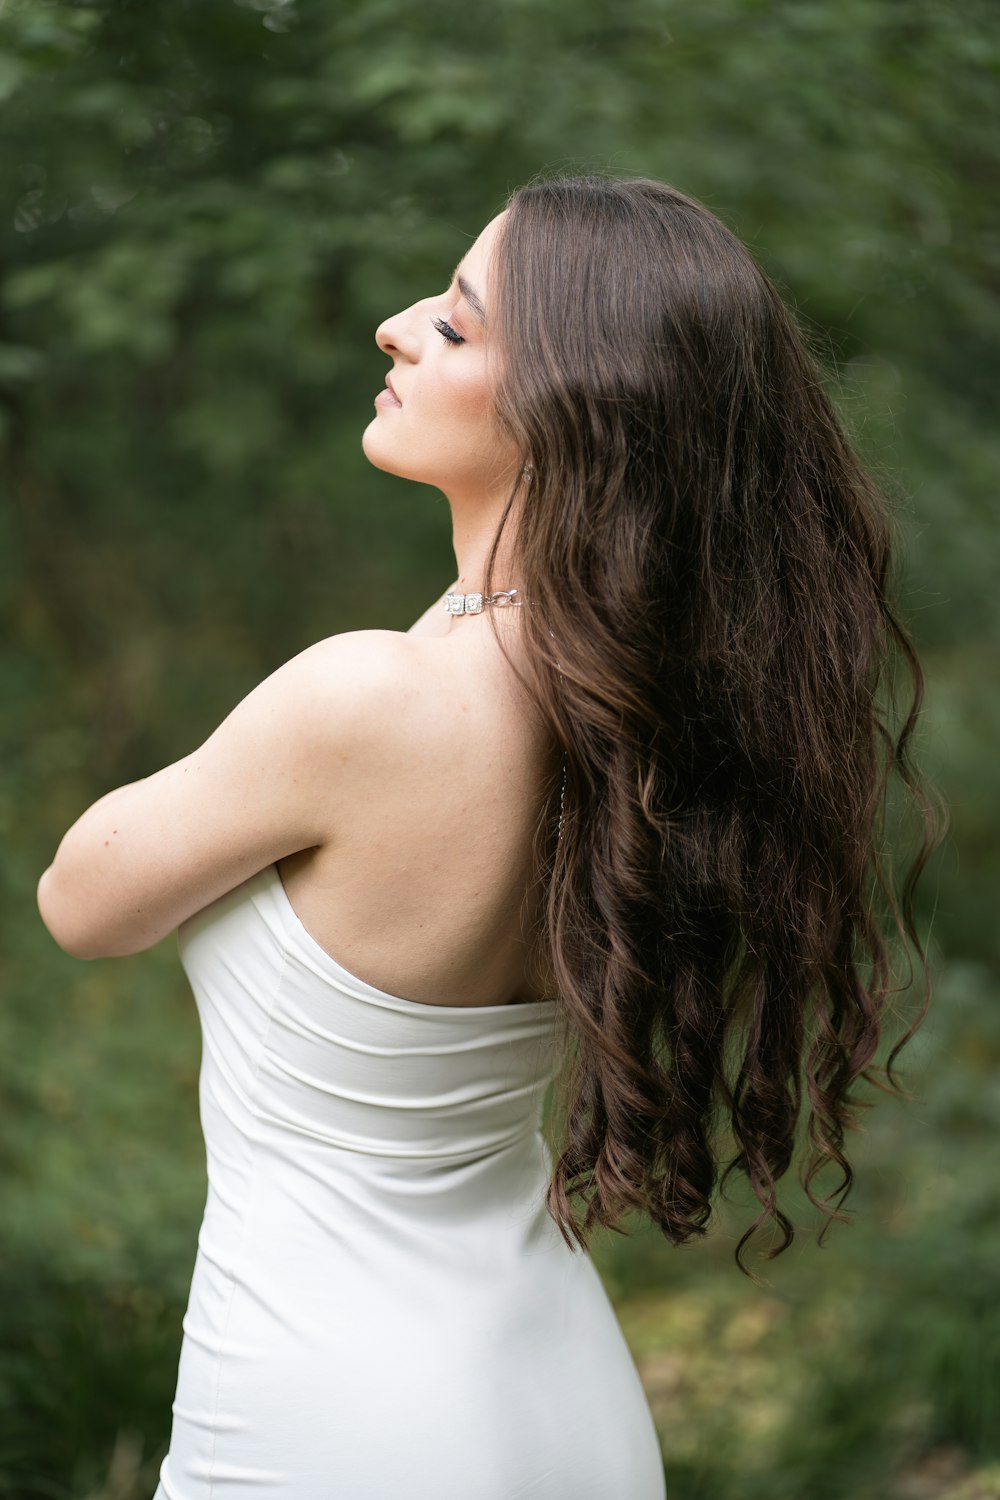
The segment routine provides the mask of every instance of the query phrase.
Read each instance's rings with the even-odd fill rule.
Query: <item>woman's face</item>
[[[375,398],[376,414],[361,439],[365,455],[377,468],[442,489],[449,498],[489,496],[510,490],[519,465],[512,441],[498,431],[493,414],[486,350],[490,301],[489,268],[491,252],[503,215],[488,223],[456,269],[452,284],[445,292],[424,299],[383,322],[374,335],[379,348],[394,361],[384,390]]]

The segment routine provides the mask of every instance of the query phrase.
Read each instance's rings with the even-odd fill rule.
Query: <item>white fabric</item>
[[[204,1031],[200,1101],[210,1183],[184,1328],[170,1445],[154,1500],[624,1500],[664,1500],[663,1466],[649,1406],[611,1304],[591,1258],[566,1246],[543,1204],[551,1163],[540,1129],[543,1094],[558,1066],[552,1001],[463,1009],[418,1003],[385,994],[347,972],[305,931],[273,865],[183,924],[178,942]]]

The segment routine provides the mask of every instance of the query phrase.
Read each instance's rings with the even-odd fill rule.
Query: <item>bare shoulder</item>
[[[294,699],[297,719],[310,721],[342,743],[358,734],[369,740],[375,732],[384,736],[395,726],[432,713],[438,692],[446,686],[447,674],[440,641],[389,630],[371,629],[339,633],[320,641],[302,651],[274,675],[275,690]]]
[[[321,756],[331,754],[353,760],[358,749],[382,763],[400,753],[409,758],[417,740],[428,750],[451,743],[456,733],[490,734],[502,718],[506,738],[510,736],[512,712],[518,720],[523,712],[506,660],[486,632],[463,638],[374,629],[345,632],[322,640],[299,654],[269,680],[275,687],[277,707],[287,706],[286,720],[294,723]]]
[[[379,691],[405,675],[413,655],[413,641],[405,633],[380,629],[367,629],[339,633],[324,639],[305,649],[290,661],[284,669],[299,688],[311,688],[318,693],[329,693],[348,700],[358,695],[363,697]]]

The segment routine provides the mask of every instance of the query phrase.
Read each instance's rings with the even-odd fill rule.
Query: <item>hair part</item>
[[[565,1128],[545,1203],[567,1242],[585,1247],[594,1224],[618,1231],[627,1212],[647,1214],[673,1244],[706,1232],[720,1178],[744,1174],[761,1207],[735,1250],[739,1266],[752,1236],[770,1221],[779,1233],[769,1258],[791,1245],[795,1229],[776,1196],[806,1117],[805,1189],[830,1226],[853,1182],[844,1139],[860,1106],[851,1089],[861,1079],[899,1087],[891,1065],[931,1000],[930,970],[912,916],[915,881],[947,829],[947,817],[910,758],[924,680],[913,645],[888,596],[898,536],[887,502],[848,442],[802,335],[776,289],[741,242],[704,206],[662,182],[588,176],[537,182],[512,194],[493,256],[491,320],[497,418],[531,467],[509,499],[487,565],[487,591],[502,531],[511,520],[525,599],[516,671],[554,746],[552,777],[534,848],[546,895],[537,944],[572,1042],[557,1109]],[[925,995],[919,1014],[881,1069],[875,1063],[892,994],[892,938],[911,940],[922,962]],[[898,902],[884,851],[888,779],[894,770],[921,814],[921,842]],[[892,729],[891,670],[897,655],[911,677],[904,724]],[[553,837],[561,758],[567,771],[561,836]],[[832,1165],[839,1179],[824,1193],[817,1179]]]

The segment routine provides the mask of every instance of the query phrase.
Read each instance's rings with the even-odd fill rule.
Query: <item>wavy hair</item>
[[[621,1233],[624,1214],[639,1210],[676,1245],[707,1231],[720,1178],[745,1173],[761,1209],[735,1249],[742,1270],[747,1243],[769,1221],[778,1230],[769,1257],[789,1246],[795,1229],[776,1196],[806,1118],[803,1186],[830,1226],[853,1182],[844,1139],[855,1118],[855,1081],[899,1088],[892,1062],[927,1010],[932,982],[911,909],[917,877],[948,828],[941,797],[913,765],[909,746],[923,697],[922,667],[887,592],[897,536],[889,506],[845,435],[802,331],[747,248],[703,205],[660,181],[584,176],[536,182],[511,195],[491,262],[491,341],[497,421],[522,451],[527,468],[509,498],[486,569],[488,591],[500,537],[510,523],[524,597],[516,671],[553,744],[553,767],[534,846],[545,889],[537,941],[573,1044],[557,1095],[564,1131],[545,1205],[571,1247],[599,1224]],[[893,988],[891,930],[920,954],[925,991],[919,1013],[881,1067],[876,1062]],[[886,845],[885,808],[893,769],[921,813],[920,845],[897,903]],[[891,728],[893,662],[902,658],[912,690],[902,728]],[[824,1193],[817,1179],[831,1165],[838,1180]],[[561,829],[553,833],[563,760]]]

